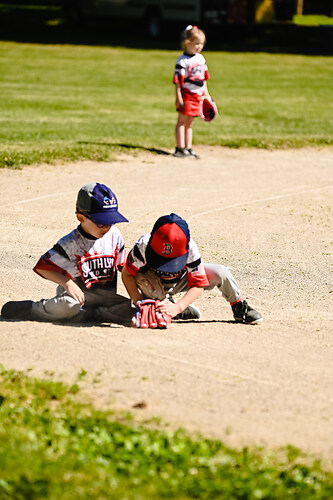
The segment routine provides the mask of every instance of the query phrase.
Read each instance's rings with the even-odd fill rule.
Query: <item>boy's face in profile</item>
[[[110,229],[112,225],[107,225],[95,224],[89,217],[79,213],[76,214],[78,220],[80,223],[83,230],[87,233],[95,238],[100,238],[104,236]]]

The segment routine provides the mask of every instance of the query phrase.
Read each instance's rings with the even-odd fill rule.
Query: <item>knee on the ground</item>
[[[73,298],[69,296],[65,296],[61,297],[57,297],[57,301],[51,300],[45,301],[44,305],[44,309],[46,313],[50,314],[53,318],[60,319],[68,319],[73,317],[79,313],[81,307],[79,302]]]

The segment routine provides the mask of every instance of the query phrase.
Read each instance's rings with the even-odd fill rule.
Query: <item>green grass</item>
[[[127,49],[120,47],[103,47],[60,45],[46,45],[0,42],[0,166],[16,168],[26,164],[86,159],[108,160],[113,151],[125,145],[141,148],[173,148],[176,117],[172,79],[174,64],[180,51]],[[234,53],[205,51],[211,75],[209,89],[219,108],[221,114],[210,125],[197,119],[194,126],[194,143],[235,147],[280,148],[333,145],[333,66],[331,57],[253,53]]]
[[[311,459],[292,447],[269,453],[259,448],[237,450],[226,447],[220,441],[191,437],[183,430],[165,432],[144,426],[130,425],[130,420],[110,412],[95,409],[80,392],[79,386],[86,373],[80,373],[76,383],[70,387],[46,377],[45,381],[32,378],[22,373],[0,367],[0,499],[5,500],[47,499],[52,500],[101,500],[192,499],[256,500],[260,499],[283,500],[327,500],[333,497],[333,473],[324,470],[320,461]]]
[[[324,15],[297,15],[293,16],[293,23],[294,23],[301,26],[328,26],[333,25],[333,17],[329,17]]]

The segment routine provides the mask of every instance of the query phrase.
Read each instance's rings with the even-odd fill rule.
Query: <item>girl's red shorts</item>
[[[201,94],[193,93],[189,91],[186,89],[182,88],[181,91],[184,103],[185,103],[185,107],[179,108],[177,108],[177,111],[185,115],[192,116],[196,117],[200,115],[200,106],[201,98],[202,98]]]

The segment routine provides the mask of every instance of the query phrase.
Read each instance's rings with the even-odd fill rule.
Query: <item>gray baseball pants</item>
[[[221,292],[223,297],[229,302],[236,302],[241,298],[241,293],[237,283],[228,267],[218,264],[203,263],[209,281],[209,285],[203,289],[206,290],[212,290],[215,286]],[[187,274],[183,279],[178,282],[169,292],[171,296],[177,293],[186,291],[188,288],[187,284],[188,280]]]
[[[58,286],[55,297],[48,299],[43,299],[32,304],[32,313],[33,319],[41,321],[63,321],[70,320],[79,323],[92,319],[101,322],[105,322],[116,323],[130,326],[132,317],[135,310],[131,305],[131,300],[118,294],[109,289],[98,288],[92,291],[87,289],[84,290],[85,298],[85,303],[82,309],[80,303],[66,293],[63,287]]]

